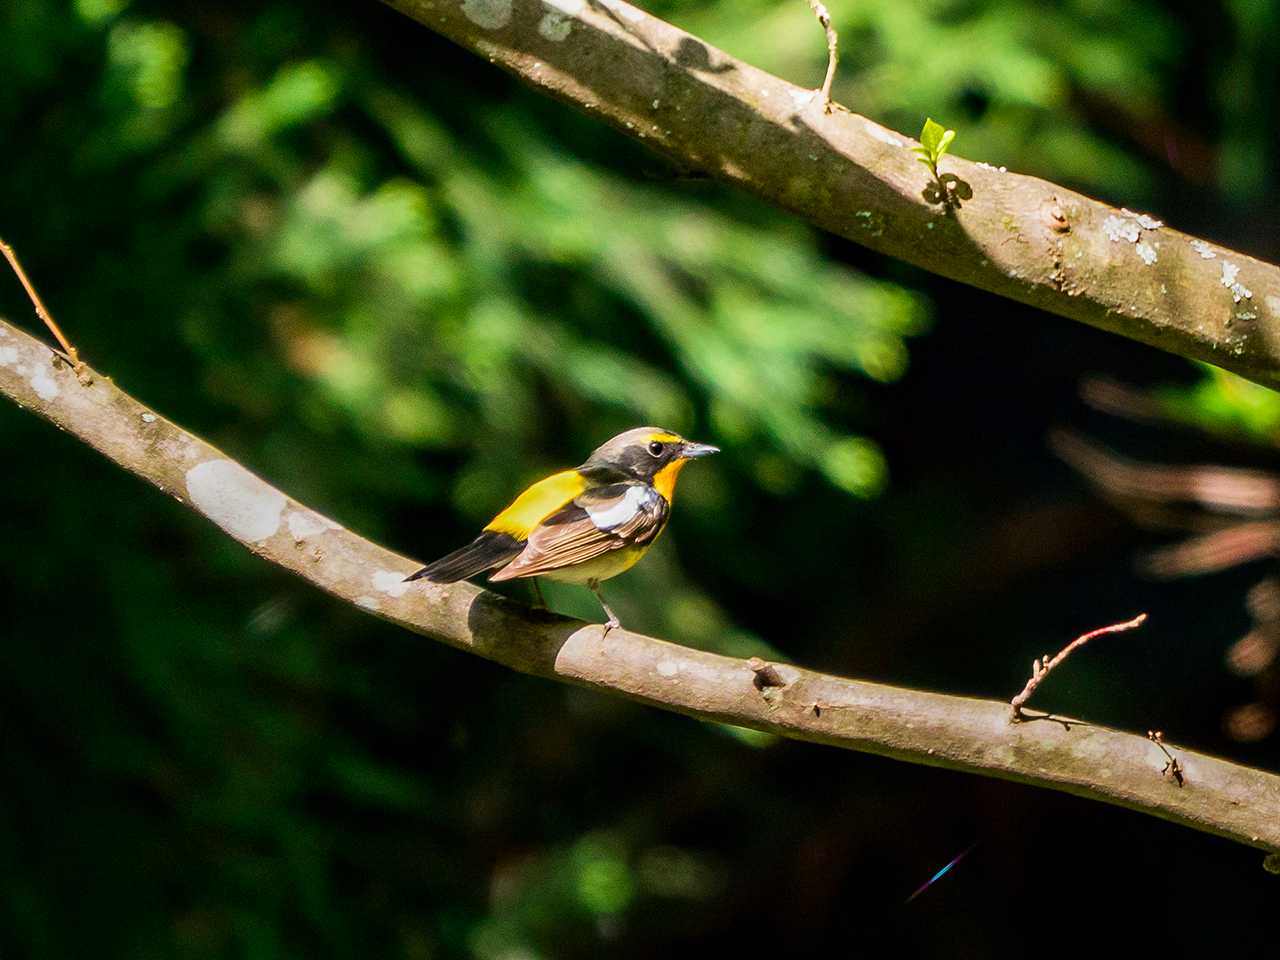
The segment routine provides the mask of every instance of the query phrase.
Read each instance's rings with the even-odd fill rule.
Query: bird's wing
[[[650,486],[643,483],[620,483],[588,489],[574,498],[573,502],[548,517],[528,534],[528,541],[522,553],[490,578],[495,581],[536,575],[591,560],[613,550],[650,543],[664,527],[669,511],[668,502]]]
[[[490,522],[474,541],[411,574],[405,581],[424,579],[434,582],[450,583],[469,578],[484,571],[502,566],[522,552],[529,532],[550,515],[570,504],[574,498],[586,489],[588,481],[575,469],[554,474],[530,486]]]

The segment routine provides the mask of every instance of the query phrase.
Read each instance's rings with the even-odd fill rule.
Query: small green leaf
[[[931,118],[927,118],[921,131],[920,138],[921,146],[912,150],[927,158],[926,164],[932,169],[936,168],[937,161],[947,152],[956,135],[955,131],[944,127]]]
[[[947,129],[943,134],[936,150],[935,157],[939,158],[948,152],[950,146],[957,133],[952,129]]]
[[[939,146],[947,132],[944,127],[931,118],[927,118],[921,131],[920,140],[922,146],[930,156],[937,159]]]

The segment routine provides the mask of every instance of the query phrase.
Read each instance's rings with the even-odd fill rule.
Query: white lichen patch
[[[40,399],[47,402],[56,399],[60,393],[60,388],[47,369],[41,365],[37,365],[30,379],[31,385]]]
[[[278,531],[286,504],[285,496],[231,460],[209,460],[192,467],[186,474],[186,484],[191,503],[224,531],[244,542],[259,542],[272,536]]]
[[[1253,296],[1252,292],[1237,279],[1239,272],[1239,265],[1223,260],[1222,265],[1222,272],[1220,280],[1223,286],[1231,290],[1234,302],[1238,303]]]
[[[13,347],[0,347],[0,366],[9,366],[17,363],[19,355],[17,348]]]
[[[538,32],[545,38],[554,42],[561,42],[568,38],[572,30],[571,19],[557,11],[550,11],[543,16],[538,25]]]
[[[483,29],[495,30],[504,27],[510,22],[512,13],[512,0],[463,0],[461,7],[462,11],[467,18]]]
[[[375,589],[382,593],[394,598],[398,598],[404,595],[410,587],[409,583],[405,582],[402,574],[386,570],[379,570],[372,575],[372,582]]]
[[[1008,172],[1006,166],[1001,166],[997,167],[984,161],[978,161],[975,166],[988,171],[1004,174]]]
[[[1142,239],[1144,230],[1152,232],[1163,226],[1163,222],[1149,215],[1121,209],[1118,214],[1110,214],[1102,223],[1103,233],[1113,242],[1125,242],[1135,244],[1135,252],[1145,265],[1153,265],[1157,260],[1157,247],[1152,243]]]
[[[868,120],[865,125],[868,134],[874,139],[891,146],[898,147],[906,146],[906,144],[900,137],[877,124]]]
[[[567,16],[576,16],[581,13],[585,5],[585,0],[543,0],[544,4],[562,13]]]
[[[1147,214],[1139,213],[1122,208],[1121,213],[1137,222],[1140,227],[1147,230],[1156,230],[1164,225],[1162,221]]]
[[[359,606],[372,611],[377,611],[379,608],[379,601],[374,597],[367,595],[362,595],[356,598],[355,603]]]
[[[1190,241],[1190,245],[1199,255],[1203,259],[1212,259],[1216,258],[1216,254],[1211,248],[1209,244],[1204,241],[1199,239]]]
[[[1124,241],[1137,243],[1141,234],[1141,229],[1136,221],[1110,214],[1102,224],[1103,233],[1112,241],[1117,242]]]
[[[149,424],[155,423],[157,419],[156,415],[149,413],[143,413],[140,418],[144,423]]]
[[[678,662],[667,660],[662,660],[656,666],[656,670],[659,675],[669,678],[677,676],[680,672],[680,668]]]
[[[287,526],[294,541],[299,543],[310,537],[318,535],[330,529],[337,529],[338,525],[324,517],[310,510],[296,510],[290,512],[286,518]]]

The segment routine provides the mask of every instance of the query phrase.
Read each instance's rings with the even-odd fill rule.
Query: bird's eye
[[[665,449],[665,445],[661,442],[655,441],[648,444],[648,450],[652,456],[657,457],[661,456]]]

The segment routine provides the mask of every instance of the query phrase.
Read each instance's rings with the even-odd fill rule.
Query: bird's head
[[[684,464],[690,460],[719,452],[716,446],[690,441],[671,431],[655,427],[639,427],[617,435],[596,449],[579,469],[583,474],[605,482],[627,480],[642,480],[652,484],[670,501],[677,475]]]

